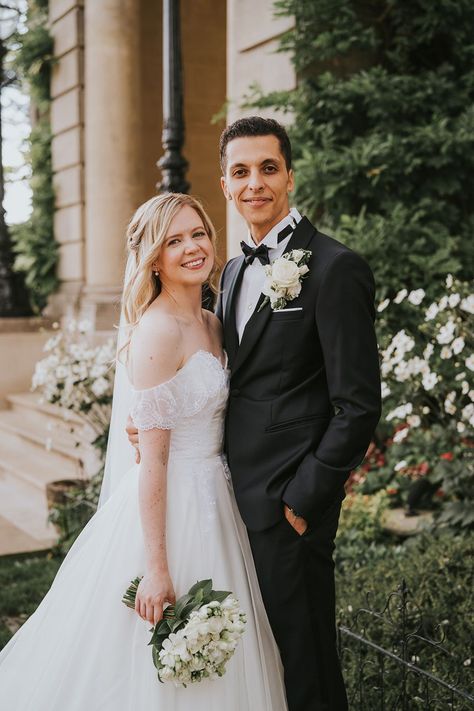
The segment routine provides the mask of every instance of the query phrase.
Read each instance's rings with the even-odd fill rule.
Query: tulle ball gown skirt
[[[50,590],[39,607],[0,654],[0,708],[10,711],[286,711],[280,660],[260,597],[246,532],[236,510],[228,475],[220,457],[216,455],[199,461],[176,457],[169,462],[168,486],[167,542],[170,571],[177,596],[184,594],[197,579],[212,577],[215,589],[233,590],[247,614],[246,630],[233,657],[229,660],[225,677],[176,688],[172,683],[160,684],[149,648],[150,625],[120,601],[132,578],[144,572],[144,546],[138,506],[138,466],[130,470],[115,493],[86,526],[63,563]]]

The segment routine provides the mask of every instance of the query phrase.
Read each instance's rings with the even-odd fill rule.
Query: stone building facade
[[[156,164],[162,153],[162,0],[48,0],[56,60],[52,80],[53,171],[56,202],[53,231],[60,246],[60,288],[50,301],[49,315],[57,320],[71,316],[88,317],[96,327],[94,337],[101,340],[118,320],[118,304],[125,260],[124,237],[126,225],[137,206],[156,193],[161,176]],[[181,0],[182,44],[186,138],[183,153],[189,163],[188,177],[192,193],[201,198],[215,223],[219,238],[220,258],[234,256],[246,227],[226,204],[220,188],[218,141],[224,122],[210,122],[228,100],[228,122],[245,112],[238,106],[251,83],[258,82],[265,90],[289,88],[295,80],[288,58],[275,52],[281,32],[290,27],[287,21],[274,19],[271,0]],[[88,448],[77,447],[83,422],[65,418],[61,410],[43,402],[29,390],[34,366],[50,333],[45,319],[0,319],[0,466],[0,555],[48,549],[58,536],[47,520],[47,486],[52,482],[85,477]]]
[[[161,176],[156,164],[162,153],[162,0],[50,0],[50,19],[56,58],[52,82],[53,171],[56,197],[55,236],[60,245],[60,290],[51,301],[51,314],[66,315],[77,311],[93,320],[99,330],[108,329],[114,321],[124,266],[124,233],[129,218],[138,205],[155,193]],[[181,0],[181,27],[184,91],[185,143],[183,153],[189,164],[188,178],[192,193],[202,199],[217,228],[221,260],[235,254],[244,226],[231,209],[228,214],[219,183],[220,174],[217,145],[223,122],[211,122],[228,100],[228,122],[245,113],[238,105],[251,83],[258,82],[265,90],[288,88],[294,84],[294,74],[287,56],[276,52],[279,35],[290,26],[288,20],[273,18],[273,0]]]

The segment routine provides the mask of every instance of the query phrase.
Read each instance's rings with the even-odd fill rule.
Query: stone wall
[[[258,83],[265,91],[282,90],[294,88],[296,80],[294,70],[288,55],[277,52],[280,35],[292,27],[293,21],[289,18],[274,18],[273,0],[227,0],[227,95],[230,102],[227,119],[229,123],[242,116],[254,114],[256,110],[243,110],[240,105],[251,84]],[[227,219],[227,244],[228,258],[240,253],[239,244],[246,229],[245,224],[230,204]],[[259,110],[258,114],[288,122],[288,116],[275,115],[271,110]]]

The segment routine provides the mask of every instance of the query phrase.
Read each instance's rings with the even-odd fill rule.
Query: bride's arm
[[[170,430],[154,428],[139,430],[139,444],[141,456],[139,479],[139,507],[145,547],[145,572],[137,592],[135,609],[140,616],[155,625],[162,617],[164,603],[175,603],[175,595],[168,568],[166,536],[167,469],[169,450]],[[181,347],[181,335],[175,324],[167,319],[141,323],[134,335],[131,347],[132,374],[134,386],[139,390],[151,388],[172,378],[180,366],[182,358]]]
[[[137,591],[135,609],[142,618],[154,625],[162,618],[163,606],[166,602],[175,603],[175,595],[168,567],[166,539],[167,463],[168,459],[170,435],[169,430],[153,429],[139,432],[141,459],[139,481],[139,507],[145,547],[145,572]]]

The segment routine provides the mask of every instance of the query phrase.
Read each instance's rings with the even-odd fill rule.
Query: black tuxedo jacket
[[[283,515],[283,501],[307,519],[311,526],[334,501],[344,495],[343,486],[351,470],[362,461],[380,415],[380,391],[379,364],[374,325],[374,281],[370,268],[361,257],[337,241],[317,231],[305,217],[296,227],[286,250],[305,249],[312,252],[300,295],[287,303],[288,311],[273,311],[269,304],[258,312],[263,296],[245,328],[240,345],[236,328],[236,300],[245,266],[243,255],[230,260],[223,271],[216,311],[224,326],[224,341],[231,371],[230,394],[226,418],[225,445],[236,497],[243,520],[251,531],[263,530],[275,524]]]

